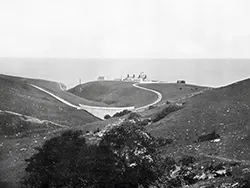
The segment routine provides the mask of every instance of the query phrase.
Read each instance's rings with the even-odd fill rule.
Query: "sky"
[[[250,13],[249,9],[250,5],[250,0],[130,0],[20,0],[0,0],[0,57],[45,57],[78,58],[249,58],[250,54],[250,27],[249,23]]]
[[[77,83],[80,77],[84,82],[95,79],[100,75],[105,75],[112,78],[123,76],[129,73],[137,74],[143,71],[152,79],[158,79],[170,81],[174,81],[181,78],[195,84],[214,86],[220,86],[250,76],[250,64],[248,60],[236,61],[231,59],[250,59],[250,27],[249,23],[250,15],[250,0],[244,0],[107,0],[0,0],[0,73],[60,81],[71,87]],[[200,59],[214,59],[209,61]],[[225,59],[220,61],[215,59]]]

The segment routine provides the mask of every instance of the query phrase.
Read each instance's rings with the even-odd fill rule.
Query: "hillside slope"
[[[4,78],[15,81],[20,81],[27,84],[32,84],[42,88],[52,93],[69,102],[74,105],[79,106],[79,104],[89,105],[98,106],[108,106],[103,103],[88,100],[77,96],[65,90],[66,88],[63,84],[51,81],[43,80],[39,79],[35,79],[19,77],[7,75],[0,75],[1,78]]]
[[[69,90],[68,91],[78,96],[88,100],[104,103],[110,106],[131,106],[140,107],[149,104],[153,102],[157,99],[157,95],[149,91],[142,90],[134,87],[133,86],[134,83],[130,82],[112,81],[93,81],[95,82],[90,82],[85,84],[79,85]]]
[[[100,119],[83,110],[77,110],[62,103],[45,93],[29,85],[26,81],[19,79],[11,79],[8,77],[1,76],[0,80],[0,157],[0,188],[2,185],[12,187],[16,186],[15,182],[20,181],[22,176],[24,175],[25,163],[25,159],[26,159],[36,152],[35,147],[40,146],[43,142],[51,137],[58,132],[65,129],[83,125],[89,123],[98,121]]]
[[[167,101],[172,101],[188,95],[194,93],[201,91],[207,87],[203,87],[194,85],[185,84],[169,83],[151,83],[147,84],[140,84],[138,85],[147,88],[152,89],[161,93],[162,95],[162,100],[161,102],[163,103]]]
[[[149,125],[147,128],[154,136],[162,136],[173,139],[180,147],[178,151],[175,147],[171,152],[171,147],[165,150],[169,153],[187,152],[199,155],[203,154],[205,155],[225,157],[230,159],[249,160],[250,158],[250,89],[250,79],[249,79],[225,87],[209,90],[201,94],[187,100],[184,108],[176,112],[169,115],[162,120],[154,124]],[[201,136],[207,135],[214,132],[220,136],[220,141],[217,143],[213,143],[209,141],[201,142],[194,142],[201,138]]]
[[[86,123],[91,122],[98,120],[97,118],[87,112],[83,110],[77,110],[73,108],[67,106],[45,93],[40,91],[26,83],[25,81],[19,80],[9,79],[8,77],[4,78],[2,75],[0,78],[0,110],[5,111],[9,111],[18,113],[34,117],[41,119],[53,121],[60,124],[64,124],[69,126],[73,126]]]

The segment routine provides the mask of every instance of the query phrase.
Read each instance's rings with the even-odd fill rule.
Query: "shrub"
[[[108,114],[107,113],[104,117],[105,120],[106,118],[106,120],[111,118],[112,117]]]
[[[184,155],[186,156],[182,157],[182,159],[178,162],[185,166],[189,166],[189,165],[194,163],[195,161],[196,163],[196,158],[192,156]]]
[[[155,116],[152,120],[154,123],[159,121],[165,117],[169,114],[178,110],[182,108],[183,107],[175,105],[171,105],[165,108],[155,115]]]
[[[150,119],[143,119],[145,120],[139,121],[138,120],[137,125],[142,126],[142,127],[146,126],[151,122],[153,121]]]
[[[133,112],[131,113],[130,113],[127,119],[130,120],[137,120],[141,118],[142,117],[138,114],[134,112]]]
[[[76,187],[97,188],[101,187],[105,188],[128,187],[135,188],[139,186],[148,187],[162,174],[158,167],[161,160],[160,156],[156,151],[156,146],[154,138],[147,134],[141,128],[134,124],[127,122],[119,126],[115,127],[104,135],[99,145],[87,145],[81,131],[69,131],[65,132],[60,136],[48,140],[41,148],[37,148],[38,153],[34,154],[31,158],[27,160],[28,164],[26,171],[26,175],[23,183],[26,188],[49,187],[66,187],[71,188]]]
[[[73,184],[77,184],[80,180],[76,177],[75,170],[76,166],[75,161],[75,156],[79,151],[88,149],[85,142],[85,138],[79,138],[82,133],[81,131],[65,131],[61,136],[53,138],[45,142],[45,144],[40,148],[35,149],[39,152],[35,154],[29,159],[25,161],[30,162],[25,170],[29,174],[25,178],[23,183],[25,187],[51,187],[62,186],[60,187],[67,186]]]
[[[148,111],[149,110],[156,108],[156,106],[154,105],[152,105],[148,107]]]
[[[117,113],[112,116],[114,117],[121,117],[125,115],[130,113],[131,111],[124,109],[126,110],[124,110],[121,112],[117,112]]]
[[[165,146],[174,142],[173,141],[172,139],[162,138],[164,137],[160,137],[156,139],[157,143],[159,147]]]
[[[168,105],[172,103],[170,101],[165,101],[167,102],[164,104]]]

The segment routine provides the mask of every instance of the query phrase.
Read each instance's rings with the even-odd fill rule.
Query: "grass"
[[[0,75],[0,77],[9,79],[10,80],[22,82],[28,84],[33,84],[46,90],[52,93],[69,102],[77,106],[79,106],[79,104],[89,105],[100,106],[108,106],[103,103],[98,102],[94,101],[87,100],[83,98],[77,96],[71,93],[66,91],[67,90],[62,90],[59,84],[59,83],[51,81],[44,80],[38,79],[34,79],[18,77],[4,75]],[[63,86],[62,83],[61,85]]]
[[[83,124],[99,120],[99,119],[87,112],[83,110],[77,110],[62,103],[58,101],[49,95],[32,87],[24,81],[20,80],[14,80],[8,78],[0,77],[0,110],[6,110],[38,118],[44,120],[49,120],[60,124],[72,126],[82,125]]]
[[[146,84],[142,86],[159,91],[163,94],[162,106],[157,106],[154,108],[141,113],[142,118],[152,118],[159,114],[160,120],[146,126],[147,131],[156,137],[162,137],[173,142],[161,148],[161,154],[170,156],[179,159],[183,156],[188,155],[199,159],[199,164],[205,161],[214,161],[240,164],[242,169],[249,168],[250,164],[250,112],[250,79],[248,79],[228,86],[216,89],[208,90],[201,94],[190,98],[186,98],[181,101],[186,103],[182,108],[168,114],[167,106],[175,105],[173,100],[190,94],[205,88],[196,86],[172,84]],[[100,121],[90,114],[84,111],[78,111],[63,104],[46,94],[28,85],[25,81],[10,79],[0,76],[0,110],[7,110],[67,125],[76,129],[93,132],[98,129],[100,130],[106,126],[112,125],[119,121],[119,118],[111,118],[105,121]],[[23,175],[25,166],[24,160],[30,157],[35,152],[34,148],[43,144],[45,140],[60,134],[65,129],[45,124],[27,123],[23,117],[18,117],[1,112],[0,117],[1,121],[0,144],[0,180],[4,181],[13,182],[19,181]],[[140,99],[136,102],[138,106],[146,102],[146,94],[139,94],[136,88],[132,88],[132,83],[110,82],[93,82],[73,88],[80,94],[83,94],[89,98],[86,100],[95,100],[103,103],[109,101],[105,96],[113,92],[115,93],[112,100],[116,101],[108,105],[123,105],[131,103],[135,101],[137,94]],[[219,135],[220,142],[211,142],[210,136],[215,133]],[[128,95],[136,97],[130,102]],[[55,88],[53,84],[45,87]],[[165,104],[169,100],[172,104]],[[220,178],[217,183],[220,181],[225,181]],[[181,85],[182,89],[178,89]]]
[[[230,159],[245,160],[249,161],[250,157],[250,122],[250,115],[249,111],[250,105],[249,89],[250,79],[230,85],[226,87],[211,90],[187,100],[184,108],[177,111],[164,118],[163,120],[147,127],[150,132],[154,135],[173,139],[178,146],[166,149],[165,153],[172,153],[177,155],[181,153],[186,152],[215,156],[219,156]],[[215,131],[220,137],[221,141],[217,143],[213,143],[209,141],[200,143],[193,143],[204,135],[206,135]]]
[[[53,98],[49,95],[30,86],[25,80],[19,79],[15,79],[1,75],[0,78],[0,136],[0,185],[2,181],[11,182],[9,187],[14,187],[16,182],[20,180],[24,173],[25,164],[24,160],[30,157],[35,152],[34,148],[42,145],[44,141],[58,134],[65,129],[54,124],[55,123],[71,127],[78,127],[92,122],[99,121],[99,119],[84,110],[79,110],[69,107]],[[47,121],[39,121],[42,120],[48,120],[54,122],[53,124]],[[11,113],[13,112],[18,113],[19,115]],[[8,186],[7,182],[4,186]]]
[[[168,83],[154,83],[152,84],[141,84],[140,86],[155,90],[161,93],[163,98],[162,99],[161,103],[165,103],[167,101],[172,101],[196,92],[198,92],[205,88],[206,87],[202,87],[193,85],[184,84]]]
[[[133,86],[134,83],[130,82],[112,81],[93,81],[95,82],[90,82],[85,84],[79,85],[69,90],[69,92],[70,92],[78,96],[88,100],[104,103],[110,106],[133,106],[138,107],[143,106],[149,104],[153,102],[157,99],[157,95],[151,92],[142,90],[134,87]]]

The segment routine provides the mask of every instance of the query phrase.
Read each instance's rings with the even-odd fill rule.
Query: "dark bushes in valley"
[[[140,119],[142,117],[140,115],[134,112],[130,113],[127,119],[130,120]]]
[[[106,118],[106,120],[111,118],[112,117],[108,114],[107,113],[104,117],[105,120]]]
[[[117,113],[112,116],[114,117],[121,117],[130,113],[132,111],[126,110],[121,111],[123,112],[117,112]]]
[[[165,108],[155,115],[156,116],[152,118],[152,120],[154,123],[159,121],[165,117],[169,114],[178,110],[184,107],[181,106],[173,105],[172,105],[165,107]]]
[[[156,106],[154,105],[152,105],[148,107],[148,111],[149,110],[156,108]]]
[[[153,121],[150,119],[144,119],[136,123],[138,124],[138,125],[143,127],[148,125]]]
[[[165,101],[167,102],[164,104],[168,105],[172,103],[170,101]]]
[[[127,118],[127,120],[131,121],[135,121],[133,122],[135,123],[139,126],[143,127],[148,125],[151,121],[151,119],[144,119],[141,117],[142,116],[134,112],[132,112],[132,114],[131,112]]]

